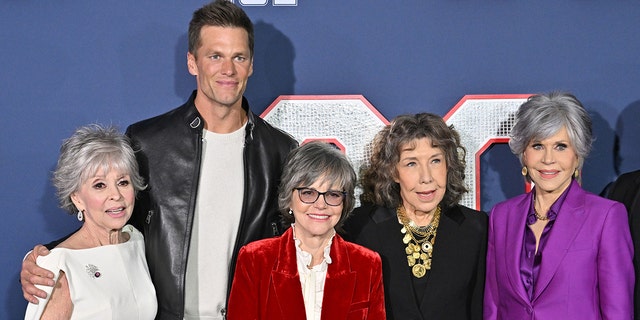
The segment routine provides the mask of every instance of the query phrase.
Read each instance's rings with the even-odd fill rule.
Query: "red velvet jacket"
[[[267,319],[306,319],[305,310],[296,261],[296,252],[292,229],[290,227],[282,236],[253,242],[241,248],[238,257],[235,274],[229,299],[227,320]],[[336,233],[332,243],[330,253],[333,262],[328,267],[323,299],[321,316],[322,320],[355,319],[385,319],[384,295],[382,281],[381,260],[378,254],[361,246],[345,241]]]

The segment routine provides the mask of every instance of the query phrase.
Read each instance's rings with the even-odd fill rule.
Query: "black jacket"
[[[198,186],[201,160],[203,122],[194,104],[195,91],[185,104],[164,114],[133,124],[127,128],[126,134],[131,138],[142,175],[148,185],[147,189],[139,192],[131,223],[144,233],[147,259],[151,276],[157,292],[158,304],[157,319],[184,319],[184,291],[186,268]],[[242,106],[248,117],[244,150],[244,164],[245,190],[239,227],[229,274],[229,287],[232,282],[236,257],[240,247],[252,241],[276,235],[282,232],[277,211],[277,189],[284,161],[290,150],[296,147],[297,143],[291,136],[273,127],[250,111],[247,100],[243,98]]]
[[[605,191],[605,196],[610,199],[618,201],[624,204],[628,212],[629,222],[635,252],[634,261],[636,280],[634,295],[634,319],[640,320],[640,170],[628,172],[619,176]]]
[[[386,311],[388,320],[410,319],[415,320],[430,319],[457,320],[482,319],[482,310],[484,287],[488,215],[484,213],[459,205],[443,209],[434,246],[432,268],[424,278],[414,281],[407,259],[403,237],[395,209],[366,205],[355,209],[345,223],[345,239],[364,246],[379,253],[382,259]],[[417,292],[424,293],[420,298]]]

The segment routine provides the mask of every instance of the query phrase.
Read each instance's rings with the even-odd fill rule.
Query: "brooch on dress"
[[[96,279],[94,278],[98,278],[102,275],[101,274],[98,267],[92,264],[89,264],[85,266],[85,268],[90,277]]]

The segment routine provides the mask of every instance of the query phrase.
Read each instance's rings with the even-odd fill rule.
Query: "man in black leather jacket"
[[[282,166],[289,151],[297,146],[297,142],[289,135],[270,125],[250,111],[247,100],[243,96],[247,81],[253,70],[253,25],[242,9],[225,0],[218,0],[195,11],[189,27],[189,49],[187,60],[189,72],[196,77],[197,88],[185,104],[162,115],[138,122],[128,127],[127,133],[137,154],[141,173],[149,187],[138,195],[133,215],[130,222],[144,234],[147,260],[158,298],[158,313],[155,319],[198,319],[202,317],[221,319],[225,316],[224,297],[215,315],[200,314],[198,309],[187,315],[185,308],[185,296],[200,287],[220,289],[217,282],[205,284],[196,276],[190,288],[186,273],[190,258],[224,264],[221,269],[228,270],[227,292],[231,285],[236,257],[241,246],[255,240],[276,235],[282,232],[277,211],[277,192]],[[190,251],[193,244],[194,220],[200,199],[211,197],[228,201],[225,194],[201,194],[201,177],[205,130],[216,135],[226,135],[241,132],[244,136],[241,154],[229,167],[243,168],[243,172],[230,175],[244,178],[244,189],[235,207],[242,208],[239,212],[212,212],[202,209],[199,215],[215,219],[219,216],[230,217],[237,220],[237,230],[224,230],[235,237],[235,244],[197,243],[200,252],[205,251],[204,255],[215,255],[214,259]],[[44,274],[33,262],[31,267],[27,258],[24,263],[21,278],[26,297],[40,292],[30,282],[31,276]],[[225,256],[207,252],[209,246],[233,248],[230,261]],[[198,233],[205,234],[220,232],[217,226],[197,224]],[[208,184],[217,184],[216,190],[226,187],[227,181],[216,176],[209,179]],[[214,150],[216,158],[228,150]],[[34,283],[46,284],[43,280]]]
[[[204,123],[193,103],[197,94],[195,90],[190,99],[182,106],[163,115],[131,125],[127,130],[127,135],[131,137],[134,148],[140,150],[137,154],[142,176],[148,181],[149,187],[140,193],[135,206],[132,223],[143,232],[145,239],[147,260],[158,297],[158,319],[183,319],[185,273],[196,198],[198,194],[198,183],[202,146],[202,131]],[[229,273],[229,287],[231,283],[237,252],[241,246],[255,240],[276,235],[281,232],[277,210],[277,188],[283,163],[289,151],[296,146],[296,142],[289,136],[274,128],[249,110],[247,101],[243,98],[242,105],[248,119],[245,135],[244,158],[245,191],[239,227]]]
[[[283,163],[290,150],[297,145],[293,138],[270,125],[250,111],[247,100],[243,97],[247,79],[252,74],[253,32],[251,22],[243,10],[225,1],[214,3],[195,12],[190,23],[188,65],[190,73],[196,77],[197,89],[184,105],[165,114],[132,125],[126,130],[135,148],[139,148],[138,159],[142,176],[148,180],[149,188],[141,193],[134,211],[134,226],[144,231],[147,259],[158,297],[158,319],[178,319],[199,314],[200,310],[191,310],[185,315],[185,283],[188,290],[195,290],[185,278],[192,242],[193,219],[198,198],[214,196],[200,193],[201,163],[203,148],[203,129],[219,134],[228,134],[244,127],[244,143],[242,158],[244,173],[244,191],[239,213],[201,212],[200,215],[240,215],[231,262],[221,255],[217,263],[229,263],[228,284],[230,288],[238,250],[241,246],[255,240],[276,235],[280,232],[277,211],[277,189]],[[199,234],[219,232],[215,226],[199,225]],[[195,271],[188,271],[196,274],[197,286],[207,287]],[[217,316],[224,315],[225,309],[220,309]],[[205,258],[196,255],[199,264]],[[214,150],[220,154],[228,150]],[[220,301],[206,301],[211,305]],[[216,182],[226,184],[225,180]]]

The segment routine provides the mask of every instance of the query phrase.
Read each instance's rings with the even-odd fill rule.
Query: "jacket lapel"
[[[585,197],[585,192],[580,188],[578,184],[574,181],[571,186],[566,198],[563,203],[548,240],[548,244],[544,249],[539,275],[539,279],[536,282],[533,301],[535,301],[549,284],[565,256],[567,251],[573,242],[576,236],[584,224],[586,219],[586,212],[584,207]]]
[[[413,293],[413,284],[411,271],[407,264],[407,257],[405,253],[405,245],[402,241],[403,236],[400,231],[401,227],[398,221],[394,210],[386,208],[380,207],[372,217],[376,223],[381,225],[380,229],[379,239],[383,239],[380,250],[382,255],[387,257],[388,263],[388,280],[385,280],[385,284],[393,283],[395,287],[391,288],[385,287],[385,298],[392,300],[387,303],[402,311],[393,311],[397,314],[402,314],[409,319],[423,319],[420,309],[420,305]]]
[[[524,232],[526,225],[526,212],[528,212],[533,193],[529,192],[526,196],[522,197],[520,202],[516,203],[510,208],[507,217],[507,227],[505,239],[511,239],[511,241],[505,241],[504,246],[504,252],[501,253],[505,256],[506,269],[509,281],[512,287],[518,294],[523,301],[529,302],[529,298],[520,276],[520,261],[523,244]]]
[[[324,289],[324,294],[322,306],[322,314],[321,319],[339,319],[339,317],[348,314],[355,290],[356,278],[356,273],[352,271],[350,266],[349,255],[344,244],[344,240],[340,236],[336,234],[333,240],[330,252],[332,263],[328,266]]]
[[[420,303],[420,307],[421,319],[427,319],[432,318],[434,314],[430,307],[434,305],[434,302],[442,302],[439,295],[444,291],[447,291],[450,283],[456,281],[450,278],[458,276],[452,272],[450,267],[454,262],[448,253],[460,249],[456,247],[456,242],[459,235],[458,230],[460,226],[464,221],[465,217],[457,208],[451,209],[443,210],[438,228],[434,246],[432,265],[426,284],[427,289]]]
[[[283,319],[305,319],[306,315],[304,305],[300,280],[297,269],[295,247],[293,237],[292,228],[290,228],[280,237],[278,261],[271,273],[271,286],[276,296],[272,298],[278,303]]]

